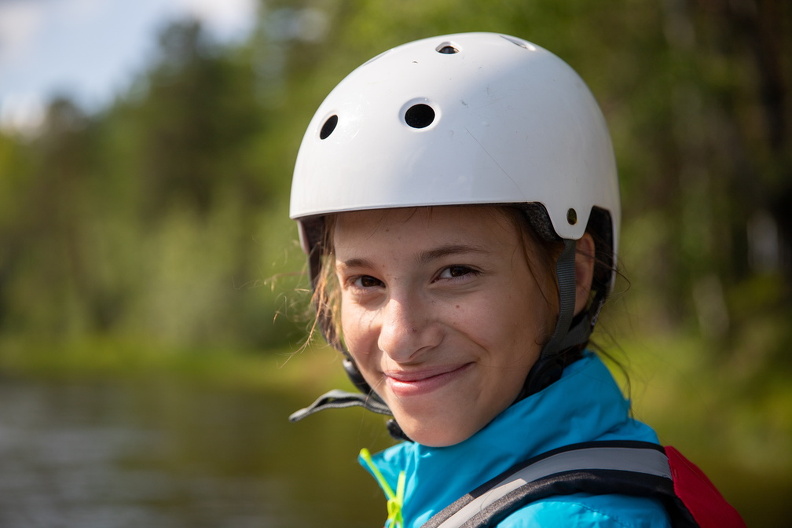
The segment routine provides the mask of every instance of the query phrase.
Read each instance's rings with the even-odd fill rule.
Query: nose
[[[416,296],[406,296],[404,297],[391,297],[381,309],[380,314],[381,320],[378,344],[380,350],[396,362],[405,363],[415,359],[423,352],[431,349],[439,344],[442,339],[442,331],[439,324],[434,319],[431,303]]]

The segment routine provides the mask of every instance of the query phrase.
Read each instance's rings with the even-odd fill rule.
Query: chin
[[[426,420],[419,423],[408,420],[403,423],[397,418],[396,420],[407,437],[416,443],[430,447],[447,447],[458,444],[471,437],[477,431],[457,430],[444,425],[440,420]]]

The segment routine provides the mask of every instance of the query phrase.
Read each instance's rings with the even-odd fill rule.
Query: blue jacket
[[[449,447],[434,448],[408,442],[396,445],[374,456],[374,463],[395,491],[400,471],[406,471],[406,484],[402,512],[405,528],[418,528],[436,513],[462,496],[519,462],[553,449],[575,443],[599,440],[635,440],[658,442],[651,428],[629,417],[629,405],[605,365],[592,353],[587,352],[584,358],[568,367],[556,383],[508,408],[483,429],[465,441]],[[581,494],[552,497],[535,502],[515,512],[498,525],[502,528],[522,528],[568,526],[609,528],[624,527],[666,528],[670,526],[664,507],[653,499],[613,495],[591,495]]]

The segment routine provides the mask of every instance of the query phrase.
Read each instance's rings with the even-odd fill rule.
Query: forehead
[[[352,246],[358,246],[363,243],[370,244],[377,240],[387,240],[389,244],[413,245],[418,244],[449,243],[480,243],[513,245],[520,238],[517,226],[503,209],[495,206],[441,206],[433,207],[399,208],[338,213],[333,222],[333,239],[337,251]]]

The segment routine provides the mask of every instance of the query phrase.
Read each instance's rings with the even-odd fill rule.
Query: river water
[[[355,461],[359,448],[380,449],[389,443],[381,418],[359,409],[324,412],[292,425],[286,418],[294,410],[310,402],[315,394],[296,386],[293,394],[257,390],[223,389],[162,377],[132,381],[47,380],[0,377],[0,528],[223,528],[290,528],[295,527],[358,528],[383,526],[385,501],[375,483]],[[751,527],[789,527],[785,505],[792,490],[792,480],[734,473],[721,478],[720,483],[741,489],[733,498]]]
[[[298,424],[287,423],[288,413],[310,400],[313,395],[297,398],[269,392],[210,389],[172,380],[154,380],[131,382],[40,381],[3,378],[0,382],[0,528],[63,527],[99,528],[264,527],[381,527],[385,503],[372,480],[355,462],[357,452],[362,446],[380,447],[385,440],[380,432],[381,419],[353,410],[318,415]]]

